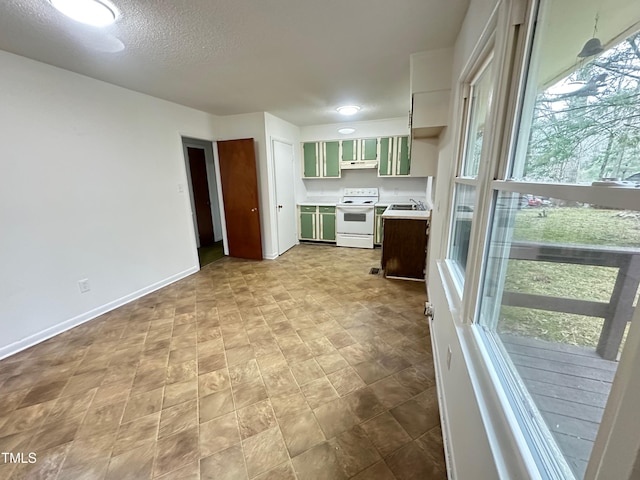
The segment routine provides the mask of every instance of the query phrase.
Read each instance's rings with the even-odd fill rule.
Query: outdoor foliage
[[[537,96],[527,155],[522,176],[524,180],[546,181],[568,183],[597,181],[603,178],[625,178],[640,171],[640,111],[638,107],[640,96],[640,33],[637,33],[576,70],[564,79],[547,88]]]

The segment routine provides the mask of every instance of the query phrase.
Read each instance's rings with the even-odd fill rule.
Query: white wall
[[[2,185],[0,192],[0,358],[197,270],[198,264],[187,190],[179,192],[178,185],[186,186],[186,172],[180,135],[206,139],[213,138],[215,116],[127,90],[5,52],[0,51],[0,158]],[[77,281],[89,278],[91,292],[80,294]]]
[[[408,120],[408,116],[406,117],[378,120],[374,121],[348,122],[300,127],[300,142],[315,141],[343,140],[383,136],[397,136],[409,134]],[[356,129],[352,134],[347,135],[343,135],[338,132],[338,129],[343,127],[352,127]]]
[[[463,354],[468,348],[465,338],[468,334],[461,322],[459,307],[452,299],[438,269],[438,265],[446,256],[450,213],[452,200],[452,181],[455,163],[455,144],[461,128],[459,115],[461,98],[456,94],[460,81],[460,76],[477,44],[494,8],[500,0],[474,0],[470,4],[454,49],[449,127],[441,134],[438,173],[435,184],[435,193],[430,240],[428,283],[429,296],[435,310],[435,319],[431,333],[436,352],[435,360],[439,389],[443,397],[443,432],[451,458],[452,478],[500,478],[499,452],[492,450],[490,442],[492,426],[485,424],[486,417],[481,414],[484,408],[484,400],[477,397],[474,389],[475,375],[473,368],[464,361]],[[451,349],[451,369],[447,368],[447,350]]]

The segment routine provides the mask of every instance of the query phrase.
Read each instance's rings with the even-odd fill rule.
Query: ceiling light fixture
[[[350,116],[348,115],[353,115],[357,113],[360,109],[361,108],[360,106],[352,105],[347,105],[345,106],[341,106],[337,108],[337,110],[340,114]]]
[[[97,0],[49,0],[54,7],[62,13],[76,21],[94,26],[106,26],[115,22],[116,16],[115,10],[104,2]]]
[[[341,134],[346,135],[354,133],[357,130],[354,128],[349,127],[346,127],[338,129],[338,132]]]

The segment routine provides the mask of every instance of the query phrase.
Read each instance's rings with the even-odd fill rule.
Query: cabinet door
[[[341,142],[342,146],[342,153],[341,160],[347,162],[356,161],[356,154],[357,150],[356,145],[356,140],[344,140]]]
[[[325,142],[324,147],[325,156],[324,157],[324,161],[323,176],[328,177],[340,177],[339,156],[339,141],[333,142]]]
[[[318,177],[320,174],[318,167],[319,163],[318,158],[319,154],[318,143],[312,142],[314,143],[303,143],[303,177],[308,178]]]
[[[313,240],[317,239],[316,228],[316,206],[300,206],[300,239],[304,239]]]
[[[335,207],[319,207],[320,225],[320,240],[335,241],[336,239],[336,220]]]
[[[398,137],[398,161],[397,174],[400,175],[409,175],[410,171],[410,164],[409,149],[408,136],[404,136],[402,137]]]
[[[375,214],[375,227],[374,244],[382,244],[383,238],[383,222],[382,215],[386,209],[386,207],[376,207]]]
[[[378,156],[377,146],[378,146],[378,138],[372,138],[370,139],[362,139],[361,154],[362,160],[377,160]]]
[[[391,155],[392,139],[388,137],[384,137],[380,139],[380,154],[378,170],[379,175],[382,176],[391,175]]]

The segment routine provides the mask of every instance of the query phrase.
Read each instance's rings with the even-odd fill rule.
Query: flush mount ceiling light
[[[337,110],[340,114],[350,116],[348,115],[353,115],[357,113],[360,109],[361,108],[360,106],[352,105],[347,105],[345,106],[341,106],[337,108]]]
[[[97,0],[49,0],[52,5],[58,10],[67,16],[79,22],[95,26],[106,26],[115,22],[116,14],[114,10],[104,2]]]
[[[354,133],[356,131],[355,128],[347,127],[346,127],[338,129],[338,133],[346,135]]]

